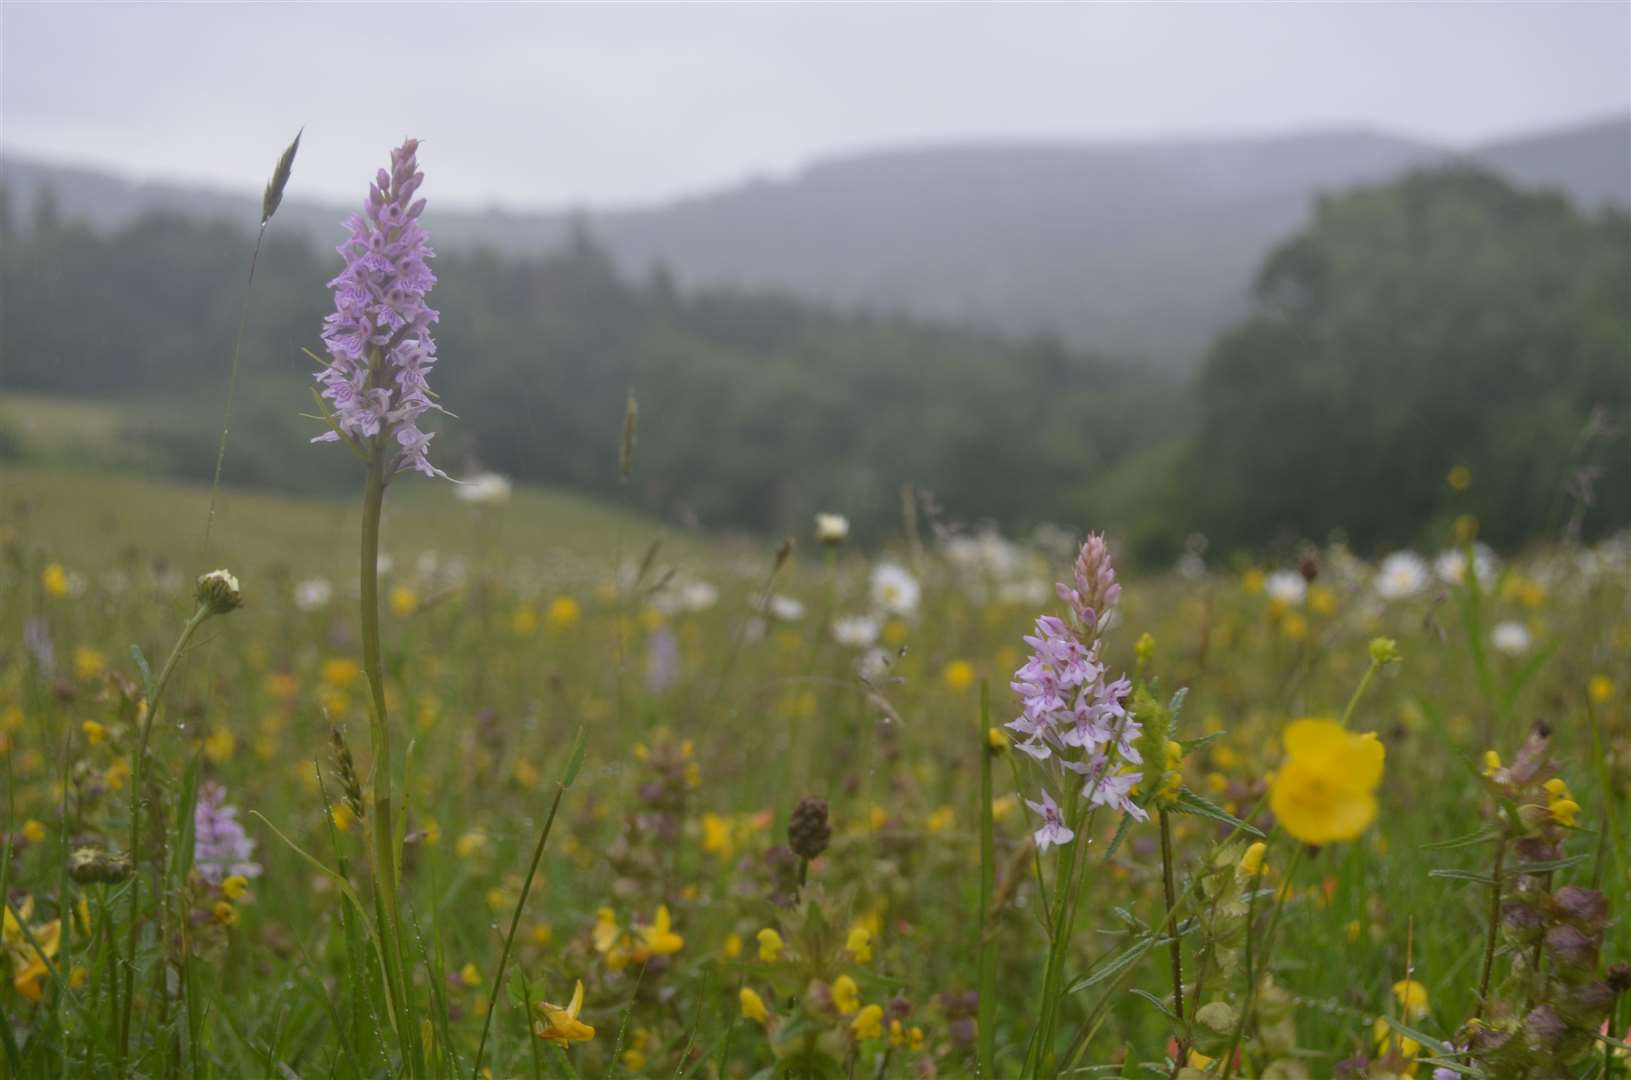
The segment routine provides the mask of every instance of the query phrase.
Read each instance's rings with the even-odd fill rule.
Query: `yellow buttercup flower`
[[[752,988],[742,987],[739,993],[739,999],[741,1014],[743,1018],[762,1024],[766,1023],[768,1019],[768,1010],[762,998]]]
[[[393,588],[389,596],[389,606],[392,614],[398,617],[406,617],[412,615],[417,610],[419,602],[417,594],[412,589],[405,586],[398,586]]]
[[[479,969],[471,962],[467,962],[461,968],[458,975],[459,982],[466,988],[474,988],[480,985],[482,981]]]
[[[615,913],[608,907],[602,907],[597,910],[596,924],[593,931],[593,944],[597,952],[606,953],[617,943],[620,933]]]
[[[102,674],[105,669],[106,663],[104,656],[96,650],[85,646],[81,646],[75,649],[73,661],[75,676],[81,680],[88,680],[93,679]]]
[[[1598,674],[1591,677],[1588,683],[1588,694],[1593,703],[1604,704],[1612,699],[1615,688],[1613,680],[1604,674]]]
[[[68,578],[65,570],[59,563],[53,562],[45,567],[41,574],[41,583],[47,594],[53,597],[61,597],[66,595],[68,591]]]
[[[581,609],[577,600],[570,596],[557,596],[551,602],[547,610],[547,618],[552,625],[561,629],[566,629],[575,625],[579,620],[581,613]]]
[[[661,905],[657,910],[653,925],[640,928],[640,935],[647,948],[656,955],[671,955],[680,951],[684,943],[683,937],[672,932],[670,911],[665,905]]]
[[[86,738],[88,745],[94,746],[99,744],[105,739],[105,726],[98,722],[93,720],[88,720],[81,723],[81,729]]]
[[[1406,979],[1395,983],[1392,988],[1402,1016],[1408,1022],[1423,1016],[1428,1012],[1429,1000],[1427,990],[1423,984],[1413,979]]]
[[[975,683],[976,675],[975,667],[968,661],[963,659],[956,659],[947,664],[943,670],[942,675],[944,682],[951,690],[959,692],[966,690]]]
[[[574,994],[569,1004],[565,1007],[549,1003],[538,1003],[535,1008],[544,1018],[534,1022],[534,1033],[536,1037],[560,1047],[568,1047],[571,1043],[593,1040],[596,1029],[578,1019],[582,1007],[584,992],[581,979],[576,982]]]
[[[871,942],[871,934],[864,926],[856,925],[849,930],[845,949],[857,964],[869,963],[872,957]]]
[[[1289,723],[1282,735],[1287,757],[1275,776],[1270,791],[1270,807],[1279,823],[1295,838],[1307,844],[1321,845],[1355,838],[1371,825],[1378,813],[1375,792],[1383,773],[1385,750],[1374,734],[1355,734],[1332,720],[1308,718]]]
[[[883,1010],[878,1004],[868,1004],[859,1011],[850,1024],[857,1039],[861,1040],[876,1039],[883,1035]]]
[[[847,975],[840,975],[832,984],[832,1000],[839,1013],[846,1015],[855,1014],[860,1009],[859,989],[853,978]]]

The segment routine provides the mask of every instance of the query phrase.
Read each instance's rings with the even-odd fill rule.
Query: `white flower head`
[[[513,485],[509,477],[493,472],[483,472],[470,477],[454,487],[454,495],[462,501],[479,504],[499,504],[507,502],[511,497]]]
[[[881,562],[874,568],[871,578],[871,598],[874,605],[880,610],[888,614],[910,617],[916,613],[921,597],[921,588],[915,577],[897,562]]]
[[[818,541],[824,544],[835,545],[843,543],[849,535],[850,525],[847,517],[838,514],[818,513],[815,517],[815,534]]]
[[[1374,589],[1384,600],[1397,600],[1417,595],[1427,587],[1429,580],[1428,568],[1424,560],[1414,552],[1400,551],[1387,556],[1381,564],[1374,580]]]
[[[834,620],[831,629],[834,640],[839,644],[849,648],[864,649],[872,647],[877,641],[881,628],[880,620],[865,613],[839,617]]]
[[[1281,569],[1270,573],[1265,580],[1265,593],[1272,599],[1289,606],[1299,606],[1304,603],[1307,593],[1307,581],[1298,571]]]
[[[1435,561],[1434,568],[1438,578],[1449,584],[1459,585],[1464,583],[1467,566],[1467,558],[1464,550],[1457,548],[1443,550]],[[1473,549],[1473,568],[1480,586],[1486,588],[1493,583],[1497,568],[1497,561],[1493,551],[1484,544],[1474,544]]]
[[[302,580],[296,584],[294,591],[294,603],[299,610],[306,612],[318,610],[328,605],[332,598],[333,590],[331,583],[325,578],[320,576],[313,576]]]
[[[1528,652],[1531,646],[1531,636],[1528,630],[1522,623],[1510,620],[1501,622],[1493,627],[1491,633],[1491,645],[1497,651],[1505,655],[1515,657],[1523,655]]]

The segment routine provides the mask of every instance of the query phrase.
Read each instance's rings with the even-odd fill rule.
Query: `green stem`
[[[1255,972],[1248,970],[1249,985],[1246,999],[1240,1012],[1227,1049],[1220,1059],[1224,1064],[1223,1080],[1230,1080],[1234,1071],[1234,1058],[1255,1005],[1263,978],[1268,969],[1273,943],[1286,898],[1291,890],[1296,869],[1303,852],[1303,845],[1298,844],[1294,850],[1281,887],[1278,891],[1268,926],[1264,934],[1261,965]],[[1250,925],[1247,929],[1248,944],[1250,940]]]
[[[993,752],[988,740],[990,698],[988,680],[982,679],[980,683],[979,731],[977,744],[980,757],[980,794],[979,827],[980,857],[979,916],[975,929],[978,966],[977,1062],[980,1077],[994,1078],[995,972],[995,956],[993,944],[989,939],[988,928],[994,896],[995,863],[993,812]]]
[[[163,702],[165,692],[179,659],[196,631],[212,615],[208,605],[200,603],[184,627],[152,688],[146,715],[143,720],[132,768],[129,841],[127,851],[132,862],[128,906],[128,933],[123,1006],[118,1029],[118,1056],[122,1063],[129,1051],[138,932],[140,870],[138,849],[140,838],[142,801],[146,780],[146,758],[153,728]]]
[[[1174,1011],[1180,1026],[1178,1035],[1175,1074],[1185,1060],[1187,1045],[1187,1032],[1183,1029],[1184,1015],[1181,935],[1173,931],[1170,936],[1170,954],[1174,1001]],[[1162,862],[1164,895],[1167,923],[1173,923],[1176,904],[1176,892],[1173,873],[1173,857],[1169,817],[1165,809],[1158,809]]]
[[[216,502],[222,474],[240,363],[241,344],[246,323],[255,272],[268,221],[262,221],[249,265],[248,278],[240,309],[240,317],[234,343],[223,420],[223,427],[218,445],[207,513],[203,544],[204,554],[208,554],[211,533],[216,511]]]
[[[1500,919],[1500,909],[1502,894],[1502,879],[1507,843],[1504,832],[1499,839],[1493,867],[1487,935],[1477,998],[1477,1006],[1481,1015],[1487,1015],[1488,993],[1492,973]]]
[[[502,991],[504,976],[518,926],[549,836],[567,786],[564,782],[558,785],[543,828],[538,839],[504,944],[489,998],[480,1039],[472,1070],[472,1080],[479,1080],[481,1064],[495,1006]]]
[[[373,791],[370,860],[383,917],[381,931],[386,982],[399,1035],[405,1044],[417,1038],[417,1033],[402,1031],[406,991],[402,972],[401,921],[397,883],[392,806],[392,758],[380,641],[378,563],[380,519],[387,480],[382,439],[374,438],[369,449],[369,471],[363,500],[360,554],[361,626],[364,671],[370,688],[371,779]]]
[[[1373,660],[1362,677],[1347,705],[1342,716],[1341,725],[1346,728],[1358,703],[1363,696],[1372,678],[1381,665]]]

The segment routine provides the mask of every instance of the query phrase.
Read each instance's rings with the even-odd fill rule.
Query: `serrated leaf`
[[[1420,845],[1420,851],[1441,851],[1452,850],[1469,846],[1474,846],[1498,838],[1501,834],[1501,830],[1494,828],[1486,828],[1451,839]]]
[[[1132,821],[1132,814],[1124,812],[1113,837],[1105,852],[1104,858],[1107,862],[1115,853],[1129,829]]]
[[[1066,990],[1066,994],[1074,994],[1098,984],[1139,961],[1159,943],[1167,942],[1167,938],[1148,937],[1137,942],[1077,979]]]
[[[1170,716],[1170,723],[1172,731],[1177,729],[1183,707],[1187,698],[1188,688],[1184,686],[1175,691],[1169,702],[1168,709]]]
[[[1180,792],[1177,802],[1167,809],[1172,812],[1189,814],[1213,820],[1239,830],[1253,837],[1264,838],[1266,834],[1248,823],[1229,814],[1221,808],[1184,787]]]
[[[1429,870],[1428,877],[1449,880],[1462,881],[1488,885],[1494,885],[1494,879],[1488,875],[1476,872],[1449,868]]]
[[[1166,1005],[1164,1001],[1149,991],[1139,988],[1133,988],[1130,993],[1149,1002],[1171,1021],[1179,1024],[1179,1019],[1170,1007]]]

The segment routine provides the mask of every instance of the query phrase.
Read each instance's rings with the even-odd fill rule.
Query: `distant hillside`
[[[682,286],[725,285],[779,289],[847,306],[894,311],[1019,335],[1054,334],[1097,351],[1140,356],[1162,366],[1189,367],[1216,333],[1245,313],[1252,275],[1270,246],[1308,221],[1314,195],[1390,178],[1414,167],[1465,156],[1528,186],[1560,189],[1588,207],[1631,204],[1631,117],[1507,140],[1465,153],[1381,134],[1343,131],[1268,138],[1095,144],[993,143],[866,152],[822,161],[785,180],[759,181],[646,209],[589,213],[581,219],[626,271],[641,275],[661,261]],[[42,187],[55,189],[62,215],[115,227],[149,208],[251,221],[255,200],[245,196],[131,181],[9,156],[0,161],[16,209],[29,207]],[[562,247],[578,219],[572,214],[444,210],[433,210],[430,225],[442,250],[489,246],[513,254]],[[281,212],[280,228],[331,241],[340,209],[291,199]]]

